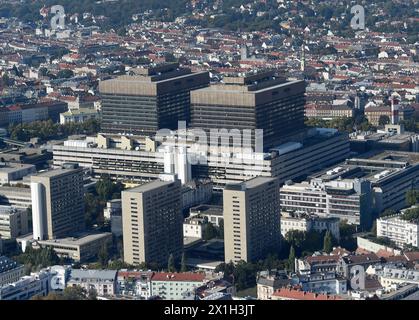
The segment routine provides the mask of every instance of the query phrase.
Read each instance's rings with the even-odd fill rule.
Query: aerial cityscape
[[[419,300],[419,2],[415,0],[99,0],[0,0],[0,307],[3,300],[171,300],[163,314],[196,317],[201,313],[247,316],[258,311],[258,300]],[[173,301],[197,301],[237,302],[236,308],[182,309]]]

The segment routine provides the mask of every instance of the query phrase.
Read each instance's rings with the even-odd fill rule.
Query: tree
[[[95,289],[92,288],[88,290],[87,296],[88,300],[97,300],[97,293]]]
[[[291,246],[289,254],[287,266],[289,270],[295,271],[295,260],[296,256],[294,246]]]
[[[394,215],[397,213],[395,210],[391,209],[386,209],[386,210],[381,213],[380,212],[380,217],[384,217]]]
[[[205,240],[209,240],[214,238],[217,237],[218,233],[218,231],[216,227],[210,222],[209,222],[204,225],[203,238]]]
[[[69,287],[66,287],[63,292],[63,300],[86,300],[86,290],[83,288],[79,286],[73,286]]]
[[[99,251],[98,254],[98,260],[102,268],[106,268],[108,264],[109,254],[107,249],[108,249],[106,245],[103,245]]]
[[[62,69],[64,70],[60,70],[57,74],[57,78],[60,79],[66,79],[70,78],[74,76],[74,72],[72,70],[68,69]]]
[[[415,189],[407,191],[406,196],[406,202],[408,206],[412,206],[418,203],[419,201],[419,190]]]
[[[186,260],[186,256],[184,251],[182,254],[181,263],[180,273],[181,272],[185,272],[187,271]]]
[[[390,123],[390,118],[386,115],[380,115],[379,120],[379,125],[382,126],[386,125]]]
[[[170,254],[168,260],[168,267],[167,265],[168,272],[176,272],[175,263],[175,262],[173,254]]]
[[[323,251],[327,253],[330,253],[333,249],[333,245],[332,240],[333,242],[332,236],[330,231],[328,229],[325,234],[323,244]]]

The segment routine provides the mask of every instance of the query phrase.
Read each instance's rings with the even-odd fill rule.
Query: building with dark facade
[[[209,72],[192,73],[190,69],[179,67],[179,63],[169,63],[146,68],[140,68],[133,71],[128,75],[104,81],[99,84],[99,89],[102,99],[102,133],[112,134],[154,135],[158,129],[173,129],[178,129],[178,121],[184,121],[189,122],[190,116],[190,90],[201,88],[209,86]]]
[[[274,71],[264,71],[240,77],[224,77],[222,84],[218,84],[191,92],[191,126],[209,131],[213,129],[237,129],[241,131],[245,129],[263,129],[264,149],[274,147],[285,141],[288,137],[304,132],[304,127],[305,81],[287,81],[281,77],[276,76]],[[253,134],[252,141],[256,139]]]

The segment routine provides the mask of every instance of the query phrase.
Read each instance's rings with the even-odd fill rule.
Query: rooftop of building
[[[22,170],[35,169],[35,166],[31,164],[17,163],[10,162],[4,163],[6,162],[0,162],[0,173],[10,173]]]
[[[197,214],[208,215],[212,215],[223,216],[223,207],[221,206],[213,205],[204,204],[190,208],[190,213]]]
[[[62,168],[54,169],[43,172],[39,172],[31,177],[37,177],[48,178],[57,177],[68,174],[74,172],[75,169],[77,169],[76,167],[72,168],[64,168],[64,167]]]
[[[172,181],[165,181],[159,180],[156,180],[149,182],[135,187],[124,191],[122,192],[133,193],[142,193],[157,189],[158,188],[171,185],[174,182]]]
[[[43,240],[37,241],[41,244],[57,245],[76,246],[81,246],[89,243],[106,237],[109,237],[113,234],[109,232],[105,232],[101,233],[82,233],[76,234],[72,237],[68,237],[64,238],[49,240]]]
[[[250,189],[257,188],[267,183],[275,182],[278,179],[269,177],[264,177],[258,176],[260,177],[256,177],[244,182],[235,184],[230,184],[226,185],[225,190],[245,191],[246,190]]]
[[[117,273],[117,270],[90,270],[76,269],[72,269],[70,273],[70,276],[69,281],[77,281],[75,282],[88,280],[107,281],[111,281],[111,282],[115,281]]]
[[[153,281],[158,281],[185,282],[203,282],[205,278],[206,278],[205,273],[194,273],[190,272],[178,273],[174,273],[158,272],[153,275],[151,279]]]
[[[0,256],[0,275],[3,273],[10,271],[19,267],[21,266],[16,262],[5,256]]]
[[[296,289],[288,288],[281,288],[273,293],[272,296],[275,297],[287,299],[298,300],[326,300],[324,301],[331,300],[344,300],[338,296],[321,294],[316,293],[308,292]]]

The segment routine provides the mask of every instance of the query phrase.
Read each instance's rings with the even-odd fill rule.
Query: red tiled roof
[[[323,301],[332,300],[343,300],[343,299],[337,296],[330,295],[320,294],[298,290],[293,289],[289,288],[282,288],[273,293],[272,296],[275,297],[296,300],[325,300]]]
[[[194,273],[190,272],[184,273],[169,273],[162,272],[158,273],[155,273],[152,277],[152,281],[185,281],[198,282],[202,282],[205,278],[205,274],[201,273]]]

